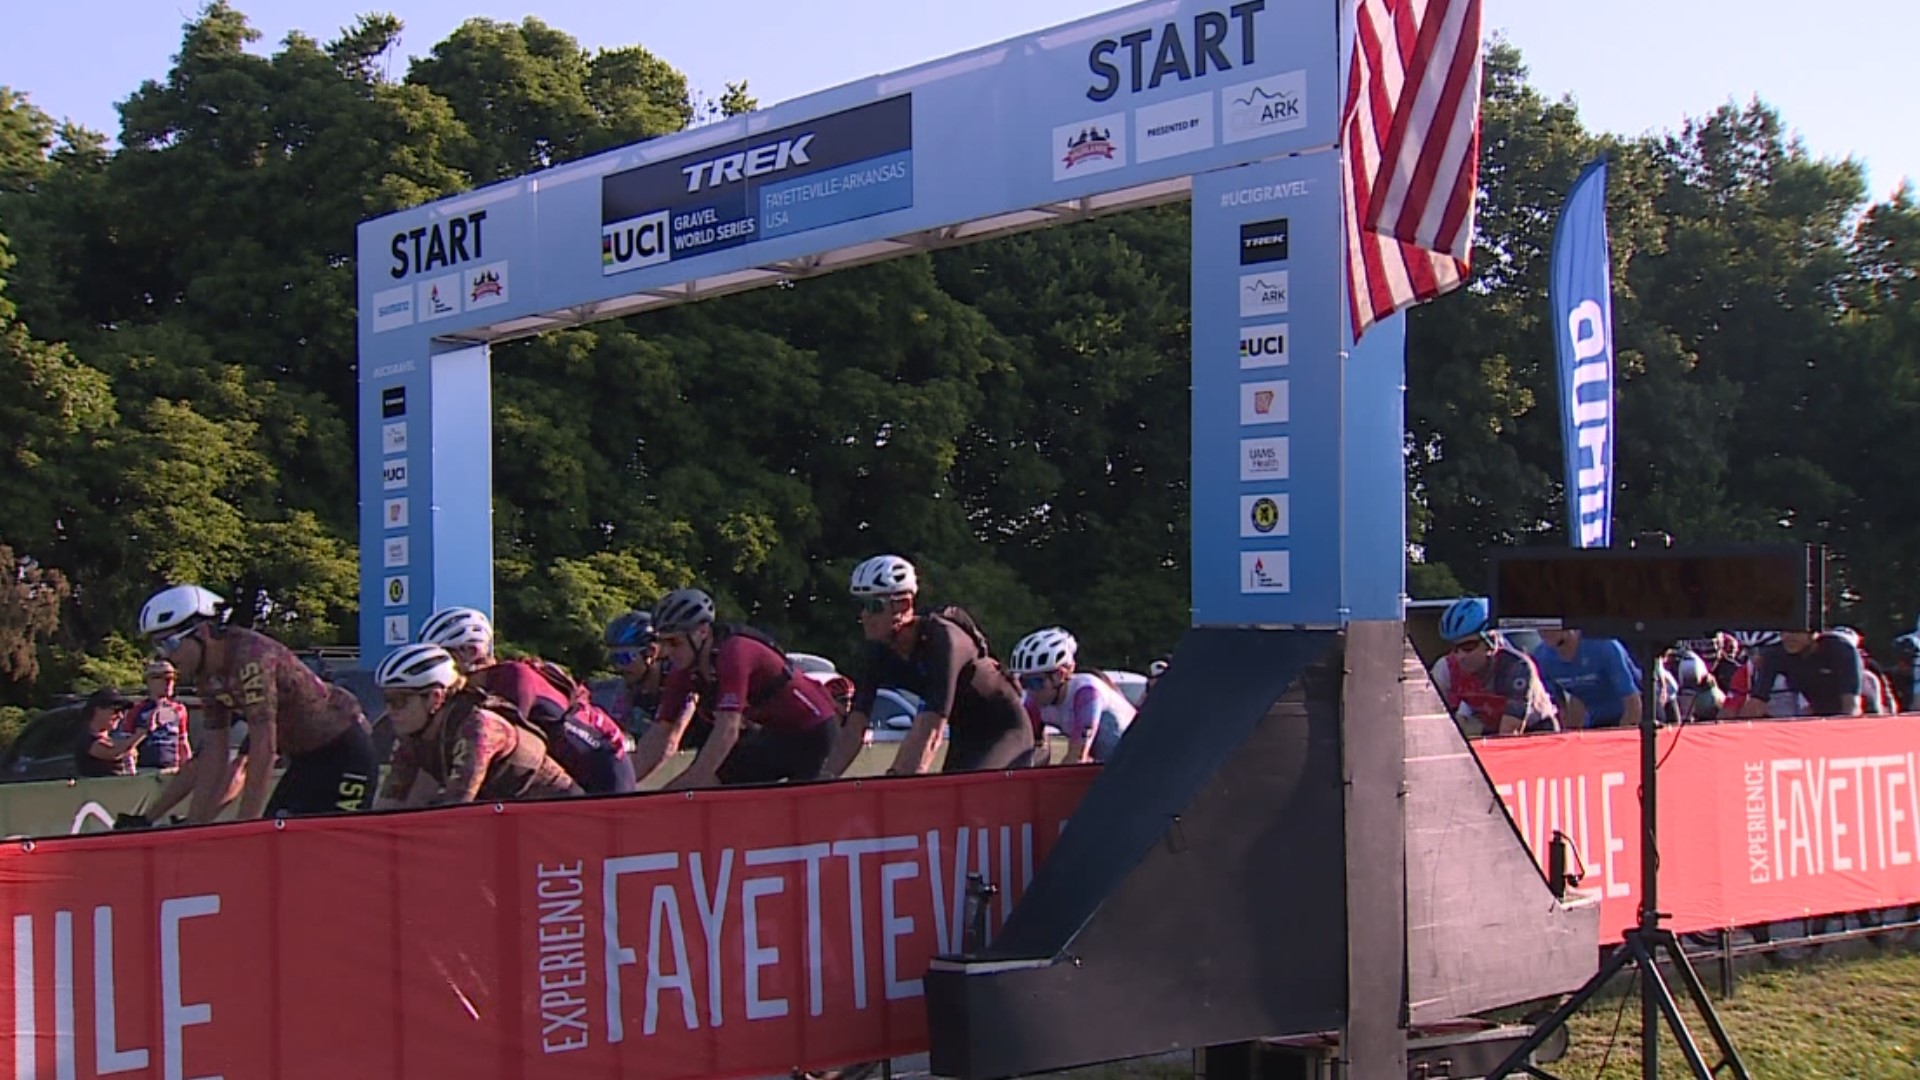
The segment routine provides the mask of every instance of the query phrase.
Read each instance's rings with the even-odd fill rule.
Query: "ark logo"
[[[1306,75],[1305,71],[1295,71],[1233,86],[1223,91],[1224,125],[1223,141],[1231,143],[1302,129],[1307,123],[1305,107]]]
[[[1288,314],[1289,271],[1279,270],[1241,276],[1239,306],[1241,318],[1253,318]]]

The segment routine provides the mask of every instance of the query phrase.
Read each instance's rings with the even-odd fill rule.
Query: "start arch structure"
[[[1403,319],[1377,324],[1355,350],[1346,329],[1338,136],[1344,51],[1340,0],[1154,0],[852,84],[363,222],[358,229],[361,632],[363,665],[410,640],[431,610],[456,603],[492,612],[491,344],[991,237],[1185,199],[1192,199],[1192,624],[1339,627],[1354,619],[1399,619],[1404,588]]]

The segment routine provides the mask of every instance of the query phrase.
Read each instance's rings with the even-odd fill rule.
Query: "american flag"
[[[1358,0],[1347,102],[1343,113],[1342,160],[1351,320],[1355,342],[1373,324],[1460,286],[1469,274],[1478,165],[1481,67],[1481,0]]]

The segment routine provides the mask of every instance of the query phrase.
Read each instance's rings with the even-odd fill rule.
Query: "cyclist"
[[[1034,718],[1036,727],[1043,723],[1061,731],[1069,740],[1063,764],[1111,761],[1136,711],[1124,695],[1100,673],[1077,671],[1077,640],[1064,628],[1054,627],[1035,631],[1017,643],[1010,656],[1009,667],[1025,692],[1024,705]]]
[[[356,698],[346,689],[325,683],[287,647],[263,633],[227,625],[227,601],[199,585],[171,585],[152,596],[140,610],[139,631],[184,679],[192,681],[208,712],[207,745],[193,760],[206,759],[209,765],[176,773],[176,781],[192,785],[188,824],[211,822],[227,796],[230,725],[237,719],[246,722],[244,778],[235,814],[237,820],[367,809],[377,773],[370,727]],[[271,784],[276,756],[285,756],[288,766],[277,786]],[[156,802],[168,805],[168,791]]]
[[[951,728],[943,772],[1008,769],[1027,764],[1035,748],[1034,733],[1016,684],[993,657],[976,623],[959,608],[946,608],[937,613],[916,614],[917,572],[909,561],[894,555],[878,555],[857,565],[850,578],[850,593],[861,602],[860,624],[868,642],[869,664],[825,775],[840,776],[858,755],[880,686],[906,689],[921,698],[921,708],[887,772],[890,776],[926,773],[939,746],[943,726]]]
[[[687,588],[669,593],[658,602],[652,616],[661,648],[673,666],[662,693],[658,719],[644,740],[641,760],[650,772],[676,750],[700,700],[710,702],[713,729],[693,762],[665,788],[669,790],[817,779],[832,749],[839,712],[826,686],[797,672],[785,652],[769,639],[748,627],[716,624],[714,600],[701,589]]]
[[[1439,630],[1450,651],[1433,664],[1430,674],[1433,684],[1467,736],[1550,732],[1560,730],[1556,708],[1532,659],[1505,641],[1491,626],[1489,602],[1484,598],[1473,597],[1456,600],[1442,615]]]
[[[1569,729],[1636,728],[1641,724],[1642,698],[1641,674],[1619,641],[1608,638],[1588,638],[1579,630],[1547,629],[1540,631],[1541,643],[1530,654],[1537,670],[1550,687],[1557,687],[1556,699],[1565,701],[1561,721]],[[1673,700],[1664,685],[1656,694],[1656,701],[1664,703]],[[1660,679],[1662,665],[1657,665],[1652,677]]]
[[[608,710],[618,723],[630,731],[644,731],[654,719],[664,678],[664,669],[650,611],[630,611],[613,619],[605,629],[604,640],[612,663],[620,675],[614,691],[614,707]]]
[[[1863,712],[1868,715],[1889,715],[1899,711],[1888,674],[1872,656],[1859,630],[1849,627],[1837,627],[1832,631],[1852,642],[1859,653],[1863,667],[1861,694]]]
[[[1752,692],[1742,707],[1743,716],[1754,717],[1783,714],[1822,717],[1848,717],[1862,715],[1862,689],[1866,682],[1864,664],[1857,645],[1847,635],[1834,632],[1815,633],[1801,630],[1781,632],[1779,644],[1757,650],[1753,659]],[[1796,708],[1790,704],[1797,699],[1805,703]]]
[[[1675,679],[1674,719],[1679,722],[1708,722],[1718,720],[1726,708],[1726,696],[1716,681],[1713,665],[1692,651],[1682,651],[1678,656]]]
[[[583,688],[574,687],[569,676],[555,665],[517,660],[498,660],[494,654],[495,633],[488,617],[474,608],[456,607],[436,611],[422,624],[419,643],[438,645],[453,656],[462,673],[482,691],[513,703],[521,716],[545,735],[550,754],[588,794],[629,793],[637,787],[625,734],[607,713],[592,704]]]
[[[1170,658],[1163,656],[1151,662],[1148,666],[1141,705],[1144,706],[1146,696],[1150,695],[1157,683],[1165,674],[1170,666]]]
[[[374,673],[398,737],[389,771],[376,803],[378,809],[575,796],[583,793],[566,771],[548,755],[543,736],[518,716],[513,703],[490,696],[461,675],[454,657],[437,645],[416,644],[399,648],[380,663]]]

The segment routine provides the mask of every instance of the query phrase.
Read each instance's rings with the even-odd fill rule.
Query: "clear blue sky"
[[[1868,166],[1872,194],[1883,199],[1908,175],[1920,182],[1920,126],[1906,116],[1908,55],[1920,26],[1920,5],[1911,0],[1865,0],[1813,9],[1779,0],[1486,0],[1486,22],[1523,49],[1535,84],[1551,95],[1572,94],[1591,128],[1629,134],[1670,129],[1727,101],[1768,100],[1818,156],[1861,158]],[[405,22],[404,51],[422,54],[466,18],[478,15],[515,22],[532,13],[592,48],[639,43],[686,72],[696,87],[717,95],[727,81],[746,78],[764,105],[1122,6],[1110,0],[850,0],[806,4],[780,0],[655,0],[626,4],[587,0],[235,0],[265,37],[258,47],[266,52],[293,28],[325,41],[362,11],[390,10]],[[0,45],[0,83],[26,92],[43,109],[113,135],[119,130],[114,106],[148,77],[162,77],[199,0],[45,0],[7,5]]]

